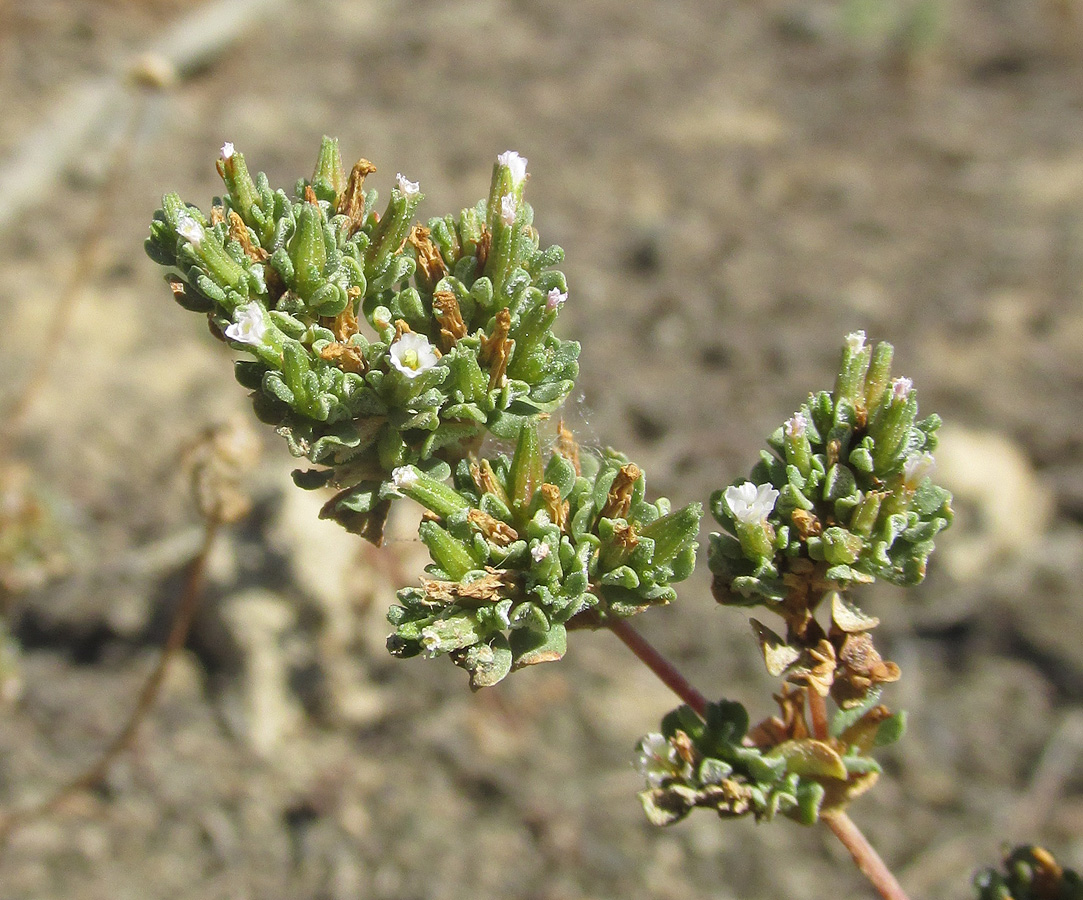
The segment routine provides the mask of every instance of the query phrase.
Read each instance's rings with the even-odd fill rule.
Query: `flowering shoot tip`
[[[419,192],[419,182],[414,182],[410,181],[399,172],[396,177],[397,188],[401,192],[408,198],[416,196]]]
[[[526,176],[527,159],[519,154],[515,151],[508,150],[498,156],[497,160],[500,165],[505,166],[509,169],[511,176],[513,187],[517,187],[522,183]]]
[[[551,288],[547,294],[546,309],[550,312],[554,312],[560,309],[566,301],[568,296],[567,292],[560,292],[558,288]]]
[[[905,377],[899,377],[892,380],[891,384],[893,400],[902,402],[907,400],[912,389],[912,379]]]
[[[229,160],[235,153],[235,145],[231,142],[225,142],[221,149],[221,160]]]
[[[849,333],[845,338],[846,344],[851,354],[855,355],[861,353],[864,348],[866,339],[866,335],[863,329]]]
[[[416,483],[418,479],[418,475],[415,469],[410,466],[401,466],[393,469],[392,473],[392,481],[395,488],[400,489],[411,486]]]
[[[807,432],[808,420],[801,412],[797,412],[790,419],[785,422],[785,435],[792,438],[801,437]]]

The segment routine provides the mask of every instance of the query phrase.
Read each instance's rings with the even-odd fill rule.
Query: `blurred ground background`
[[[940,473],[957,494],[958,521],[918,591],[881,590],[862,605],[883,619],[878,641],[905,672],[888,701],[910,711],[910,735],[886,757],[886,777],[852,811],[915,898],[965,898],[971,870],[997,859],[1003,841],[1040,840],[1069,864],[1083,867],[1083,130],[1083,6],[1075,0],[878,0],[420,2],[120,0],[0,0],[0,385],[8,409],[43,355],[51,370],[0,466],[21,466],[59,522],[65,574],[6,596],[6,620],[22,647],[21,663],[7,664],[0,718],[0,809],[38,801],[93,759],[122,723],[154,658],[200,532],[178,459],[206,426],[251,418],[222,346],[175,304],[140,245],[162,192],[173,189],[205,208],[220,188],[212,162],[225,139],[287,189],[312,167],[321,134],[338,135],[347,162],[364,155],[380,168],[370,182],[386,194],[396,171],[422,182],[425,217],[472,205],[486,190],[494,154],[513,147],[531,160],[529,194],[543,240],[564,246],[570,293],[559,330],[582,341],[583,437],[625,449],[648,473],[650,490],[687,503],[747,471],[763,439],[811,390],[829,385],[842,336],[857,327],[897,345],[896,369],[915,378],[924,410],[947,420]],[[0,899],[93,900],[579,898],[811,898],[872,895],[826,832],[789,824],[722,823],[704,813],[663,832],[644,823],[630,749],[674,702],[609,634],[577,634],[563,663],[525,671],[476,696],[447,660],[395,662],[382,650],[393,587],[420,567],[418,545],[400,539],[378,554],[315,517],[320,500],[292,488],[285,446],[263,433],[264,456],[247,481],[255,511],[223,536],[214,555],[204,610],[151,718],[102,786],[16,833],[0,858]],[[714,607],[700,571],[677,604],[638,623],[710,695],[735,697],[766,716],[770,688],[741,612]],[[187,62],[173,87],[145,97],[124,76],[146,51]],[[189,20],[208,10],[248,28],[226,47],[214,26]],[[56,309],[70,278],[81,287],[76,304]]]

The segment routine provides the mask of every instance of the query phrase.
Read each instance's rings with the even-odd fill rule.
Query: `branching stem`
[[[821,820],[836,836],[850,853],[858,869],[866,876],[883,900],[909,900],[896,878],[861,831],[844,811],[821,814]],[[606,623],[607,627],[668,687],[702,718],[706,716],[707,698],[695,688],[667,658],[623,619],[613,618]],[[813,727],[818,737],[826,737],[827,729],[824,699],[809,690],[808,697]]]
[[[705,696],[692,685],[667,658],[643,637],[624,619],[614,617],[607,621],[607,627],[668,687],[702,718],[705,718],[708,702]]]

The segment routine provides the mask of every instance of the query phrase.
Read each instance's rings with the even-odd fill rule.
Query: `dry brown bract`
[[[469,583],[454,581],[444,581],[422,578],[422,585],[427,597],[432,601],[441,605],[480,606],[490,603],[495,603],[507,595],[514,584],[514,576],[506,571],[499,571],[487,566],[485,575]]]

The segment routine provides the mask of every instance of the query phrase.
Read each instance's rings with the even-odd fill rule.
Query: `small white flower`
[[[544,542],[539,542],[536,546],[531,549],[531,556],[536,563],[540,563],[550,555],[550,548],[548,544]]]
[[[907,401],[912,388],[912,379],[905,377],[899,377],[892,380],[891,385],[892,393],[894,401]]]
[[[204,229],[195,219],[188,215],[183,215],[178,219],[177,230],[178,234],[198,249],[204,237]]]
[[[400,490],[415,484],[418,480],[418,474],[414,468],[410,466],[401,466],[392,469],[392,481],[395,488]]]
[[[514,225],[517,212],[517,204],[514,195],[509,193],[503,196],[501,203],[501,219],[504,225],[509,226]]]
[[[808,419],[800,412],[796,412],[794,416],[785,422],[784,428],[785,436],[792,438],[799,438],[806,434],[808,423]]]
[[[639,741],[634,762],[635,768],[645,777],[649,786],[653,788],[659,788],[665,780],[678,774],[681,767],[675,749],[661,733],[649,733]]]
[[[392,365],[408,378],[413,379],[437,365],[438,357],[435,350],[426,338],[422,335],[411,332],[407,332],[391,344],[389,351]]]
[[[930,453],[924,452],[905,459],[903,467],[904,482],[908,485],[916,486],[927,476],[931,475],[935,469],[935,459]]]
[[[558,288],[553,288],[548,291],[546,305],[547,311],[552,312],[559,310],[562,305],[566,302],[568,296],[567,292],[560,292]]]
[[[740,485],[728,487],[724,494],[725,501],[738,521],[747,524],[756,524],[764,521],[775,505],[779,492],[768,484],[757,485],[749,480]]]
[[[847,335],[845,339],[849,351],[854,355],[861,353],[864,348],[866,337],[864,330],[858,330]]]
[[[229,159],[235,154],[235,145],[231,142],[225,142],[221,149],[221,157],[224,161]]]
[[[521,156],[515,151],[508,150],[498,156],[497,160],[500,165],[508,167],[510,171],[513,186],[517,187],[526,178],[527,159]]]
[[[410,181],[400,173],[396,175],[397,188],[408,198],[413,197],[419,193],[419,183]]]
[[[230,340],[241,343],[256,345],[262,344],[267,332],[267,328],[264,318],[262,307],[257,302],[253,301],[245,306],[238,308],[234,314],[234,323],[226,328],[224,334]]]

